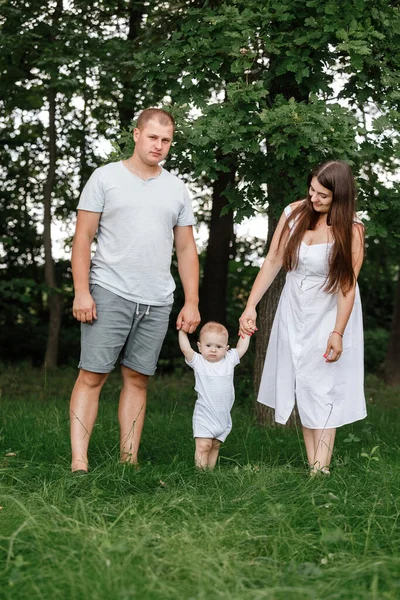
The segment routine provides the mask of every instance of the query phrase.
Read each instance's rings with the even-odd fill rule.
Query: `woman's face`
[[[309,193],[312,204],[315,211],[322,214],[326,214],[329,210],[332,203],[333,196],[332,192],[323,186],[319,183],[316,177],[313,177],[309,189]]]

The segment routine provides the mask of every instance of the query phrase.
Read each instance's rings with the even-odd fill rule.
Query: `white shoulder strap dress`
[[[366,406],[363,385],[364,380],[362,311],[359,290],[357,285],[354,306],[343,337],[343,354],[337,362],[327,363],[323,355],[325,351],[329,334],[334,329],[337,307],[337,294],[329,294],[323,291],[326,281],[331,243],[307,245],[302,241],[299,253],[299,261],[296,269],[288,272],[275,317],[266,356],[258,397],[258,401],[275,409],[275,421],[285,424],[289,418],[296,400],[302,425],[312,429],[335,428],[362,419],[366,416]],[[290,218],[291,206],[285,208],[286,217]],[[294,222],[289,222],[290,228],[294,226]]]

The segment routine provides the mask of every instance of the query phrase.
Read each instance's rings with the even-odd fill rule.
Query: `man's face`
[[[173,128],[172,124],[166,126],[161,124],[155,119],[147,122],[142,129],[135,128],[133,134],[135,145],[134,156],[138,157],[145,165],[152,166],[158,165],[161,161],[165,159],[168,154],[172,142],[173,134]]]
[[[225,355],[229,347],[227,343],[226,335],[218,333],[213,331],[203,333],[200,340],[198,343],[198,348],[204,359],[210,362],[217,362],[221,360]]]

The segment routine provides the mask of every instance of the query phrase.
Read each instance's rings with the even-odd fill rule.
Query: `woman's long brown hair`
[[[327,224],[332,227],[333,246],[330,253],[329,264],[329,270],[324,291],[334,293],[341,289],[345,295],[355,284],[356,280],[352,264],[352,240],[356,195],[354,178],[351,169],[344,161],[328,161],[315,168],[308,176],[308,190],[307,197],[300,205],[295,208],[286,223],[281,234],[279,244],[286,240],[283,258],[283,267],[288,271],[295,269],[298,265],[300,245],[307,230],[314,230],[320,214],[314,210],[309,193],[311,181],[315,176],[321,185],[332,192],[332,202],[327,217]],[[289,220],[294,222],[293,230],[289,236]]]

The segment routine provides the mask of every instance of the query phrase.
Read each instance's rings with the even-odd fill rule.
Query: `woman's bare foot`
[[[77,459],[72,461],[71,468],[72,473],[78,472],[88,472],[88,462],[81,459]]]

